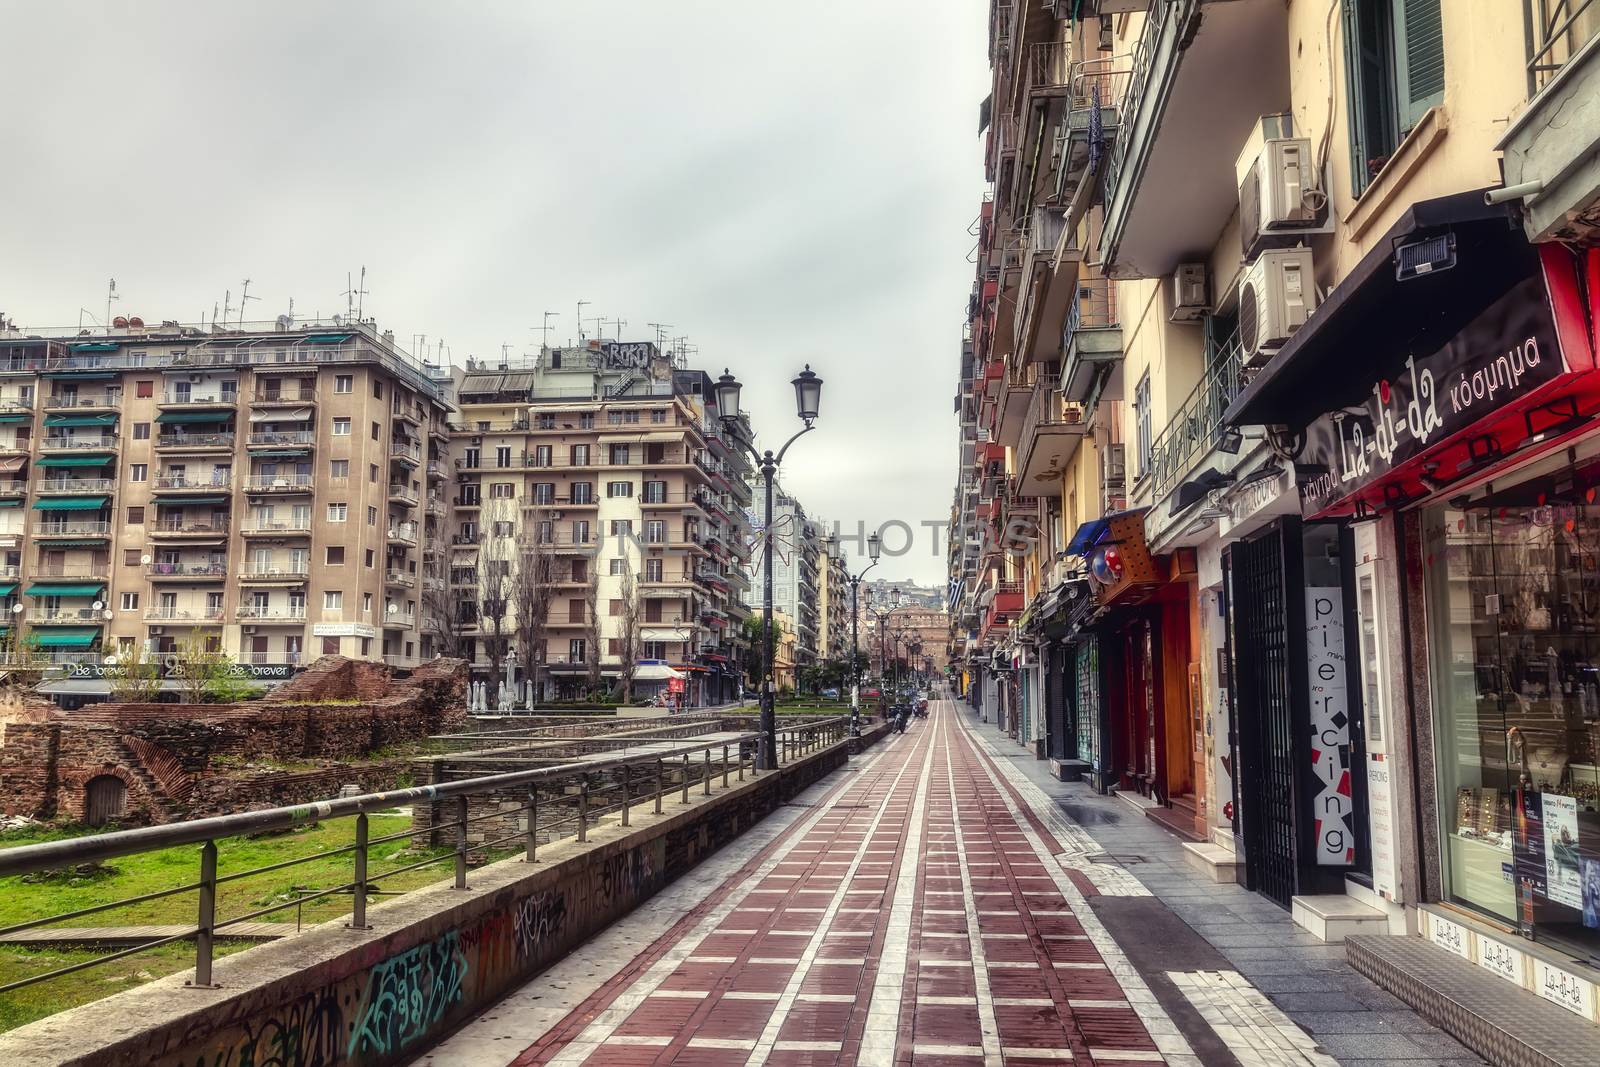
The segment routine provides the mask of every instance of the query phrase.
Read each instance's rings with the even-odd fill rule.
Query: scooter
[[[896,733],[905,733],[908,723],[908,719],[907,710],[903,707],[896,710],[893,722],[893,728]]]

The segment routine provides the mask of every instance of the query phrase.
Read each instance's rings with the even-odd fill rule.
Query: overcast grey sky
[[[537,345],[543,310],[558,311],[552,342],[575,335],[576,301],[592,301],[584,314],[626,319],[625,339],[652,338],[647,322],[665,322],[697,344],[704,369],[734,368],[764,439],[795,428],[789,378],[808,360],[826,381],[820,428],[793,449],[782,479],[813,513],[845,524],[946,519],[955,470],[954,379],[982,176],[976,114],[986,87],[983,0],[824,0],[782,5],[753,0],[524,0],[520,2],[0,2],[8,48],[0,73],[1,202],[0,309],[24,326],[75,326],[82,306],[103,317],[108,277],[118,280],[118,313],[195,321],[250,277],[251,317],[343,311],[346,272],[368,267],[366,310],[405,343],[418,334],[446,342],[454,361]],[[942,583],[945,566],[922,542],[874,573]]]

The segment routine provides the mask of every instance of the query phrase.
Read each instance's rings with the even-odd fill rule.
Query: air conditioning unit
[[[1101,454],[1102,462],[1102,483],[1107,490],[1121,490],[1126,485],[1126,467],[1125,444],[1113,441]]]
[[[149,626],[149,634],[152,636],[160,636],[165,634],[165,626]]]
[[[1274,239],[1297,239],[1309,233],[1330,232],[1325,187],[1322,177],[1317,171],[1311,140],[1290,135],[1289,115],[1263,116],[1235,164],[1239,191],[1241,245],[1247,258]]]
[[[1253,367],[1266,363],[1298,328],[1304,324],[1317,306],[1318,296],[1314,278],[1312,254],[1308,248],[1266,250],[1251,263],[1239,285],[1238,302],[1238,334],[1246,367]]]
[[[1168,320],[1175,322],[1191,322],[1203,320],[1210,308],[1208,293],[1208,272],[1204,263],[1185,263],[1178,266],[1172,278],[1172,310]]]
[[[245,635],[251,635],[256,633],[257,629],[256,625],[243,625],[241,628],[241,633]]]

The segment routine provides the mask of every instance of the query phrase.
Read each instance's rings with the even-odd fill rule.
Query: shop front
[[[1600,376],[1594,373],[1595,306],[1600,256],[1527,243],[1505,214],[1474,193],[1417,204],[1325,303],[1315,327],[1299,332],[1228,413],[1236,421],[1275,424],[1298,473],[1303,532],[1334,519],[1357,524],[1345,538],[1347,595],[1354,596],[1351,767],[1371,795],[1370,814],[1357,813],[1358,849],[1369,853],[1350,879],[1378,900],[1422,907],[1416,926],[1443,947],[1591,1019],[1597,1018],[1594,965],[1600,962],[1600,505]],[[1257,638],[1236,622],[1236,648]]]

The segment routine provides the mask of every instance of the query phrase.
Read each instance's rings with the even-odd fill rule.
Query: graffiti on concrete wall
[[[348,1054],[351,1058],[369,1055],[383,1057],[416,1041],[442,1020],[448,1011],[462,1000],[462,989],[469,967],[457,931],[451,930],[430,944],[396,955],[371,968],[356,1027],[349,1041]]]
[[[516,953],[520,962],[537,961],[541,956],[540,949],[556,941],[564,928],[566,917],[566,895],[561,892],[539,892],[523,899],[514,906],[513,925]]]
[[[329,987],[280,1006],[261,1022],[244,1024],[233,1040],[184,1062],[190,1067],[331,1067],[341,1061],[344,1051],[344,1018],[337,994]]]

